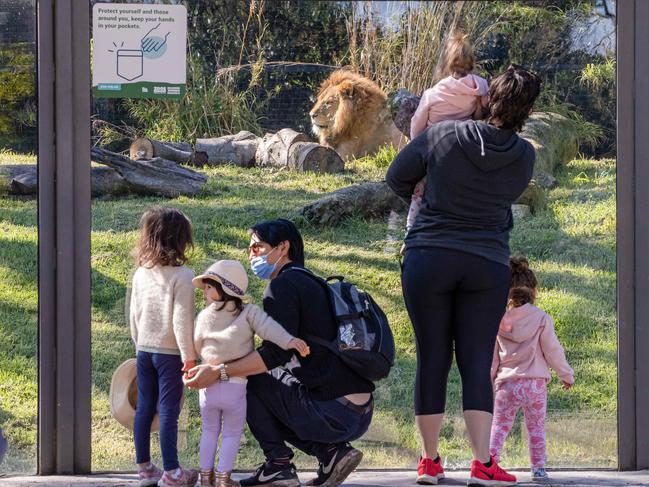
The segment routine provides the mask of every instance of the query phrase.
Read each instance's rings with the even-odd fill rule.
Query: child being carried
[[[445,66],[443,72],[446,77],[442,79],[431,88],[424,91],[419,104],[411,120],[410,140],[413,140],[427,130],[432,124],[443,121],[452,120],[482,119],[488,103],[488,82],[483,78],[473,74],[475,60],[472,46],[464,33],[457,31],[449,40],[445,46],[444,55]],[[425,178],[415,187],[407,219],[407,231],[411,230],[422,203],[426,180]]]

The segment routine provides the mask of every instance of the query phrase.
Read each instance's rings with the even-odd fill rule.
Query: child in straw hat
[[[193,279],[194,286],[203,289],[207,305],[197,317],[194,335],[194,345],[202,361],[217,364],[223,364],[242,357],[254,350],[253,338],[255,333],[265,340],[271,341],[286,350],[295,349],[303,356],[309,355],[309,346],[302,340],[294,337],[256,305],[243,303],[248,283],[247,273],[240,262],[231,260],[222,260],[214,263],[202,274]],[[202,421],[202,432],[200,444],[200,477],[202,486],[229,487],[239,485],[229,477],[235,462],[246,417],[246,377],[227,377],[198,392]],[[220,432],[222,439],[217,471],[213,470]]]

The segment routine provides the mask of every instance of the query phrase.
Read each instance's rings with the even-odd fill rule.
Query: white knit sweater
[[[129,315],[132,338],[138,351],[179,355],[183,361],[196,360],[196,355],[193,342],[193,326],[195,289],[192,283],[193,272],[185,266],[155,266],[151,268],[139,267],[133,276]]]
[[[216,364],[228,362],[243,357],[254,350],[253,339],[255,332],[263,339],[274,343],[286,350],[289,342],[294,337],[286,331],[282,325],[277,322],[256,305],[252,304],[246,304],[240,314],[236,315],[233,303],[228,303],[224,309],[218,310],[224,303],[216,302],[209,305],[200,312],[197,318],[194,336],[194,345],[203,362],[209,361]]]

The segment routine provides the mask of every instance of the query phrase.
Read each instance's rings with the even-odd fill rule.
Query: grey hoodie
[[[481,121],[470,121],[447,121],[434,124],[401,151],[391,165],[386,176],[386,182],[398,196],[409,202],[416,184],[423,178],[427,177],[425,191],[421,209],[405,240],[406,250],[415,247],[439,247],[450,248],[478,255],[509,266],[509,234],[513,226],[511,206],[526,188],[532,176],[535,154],[532,144],[519,137],[513,130],[500,129]]]

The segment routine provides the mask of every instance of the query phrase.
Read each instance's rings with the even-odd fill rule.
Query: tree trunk
[[[375,182],[371,183],[364,183],[340,189],[329,194],[305,206],[302,210],[302,215],[311,223],[319,226],[328,225],[337,225],[343,220],[352,216],[358,216],[369,218],[383,216],[391,210],[401,211],[406,209],[405,203],[391,191],[385,182]]]
[[[31,196],[36,196],[38,192],[37,179],[37,165],[0,165],[0,192],[14,195]],[[114,195],[124,195],[129,193],[129,186],[124,179],[114,169],[107,167],[91,167],[91,187],[93,196]]]
[[[250,167],[254,165],[257,148],[262,139],[251,133],[252,132],[242,131],[234,135],[230,135],[222,137],[201,139],[196,139],[196,156],[197,160],[204,153],[204,163],[211,166],[226,164],[230,163],[242,167]]]
[[[154,194],[171,197],[182,195],[194,195],[200,192],[207,179],[204,175],[183,167],[174,162],[159,158],[148,160],[133,161],[127,157],[98,148],[91,148],[91,154],[92,160],[106,165],[116,170],[124,179],[132,191],[139,194]]]
[[[192,152],[193,150],[191,143],[187,142],[176,142],[162,141],[161,143],[167,146],[186,152]]]
[[[288,158],[288,167],[292,170],[300,172],[311,171],[321,173],[336,173],[344,171],[344,163],[339,154],[333,149],[314,142],[297,142],[290,147]]]
[[[180,163],[188,163],[192,161],[193,157],[191,150],[187,151],[181,150],[165,143],[144,137],[134,139],[130,147],[130,158],[133,160],[152,159],[158,157]]]

